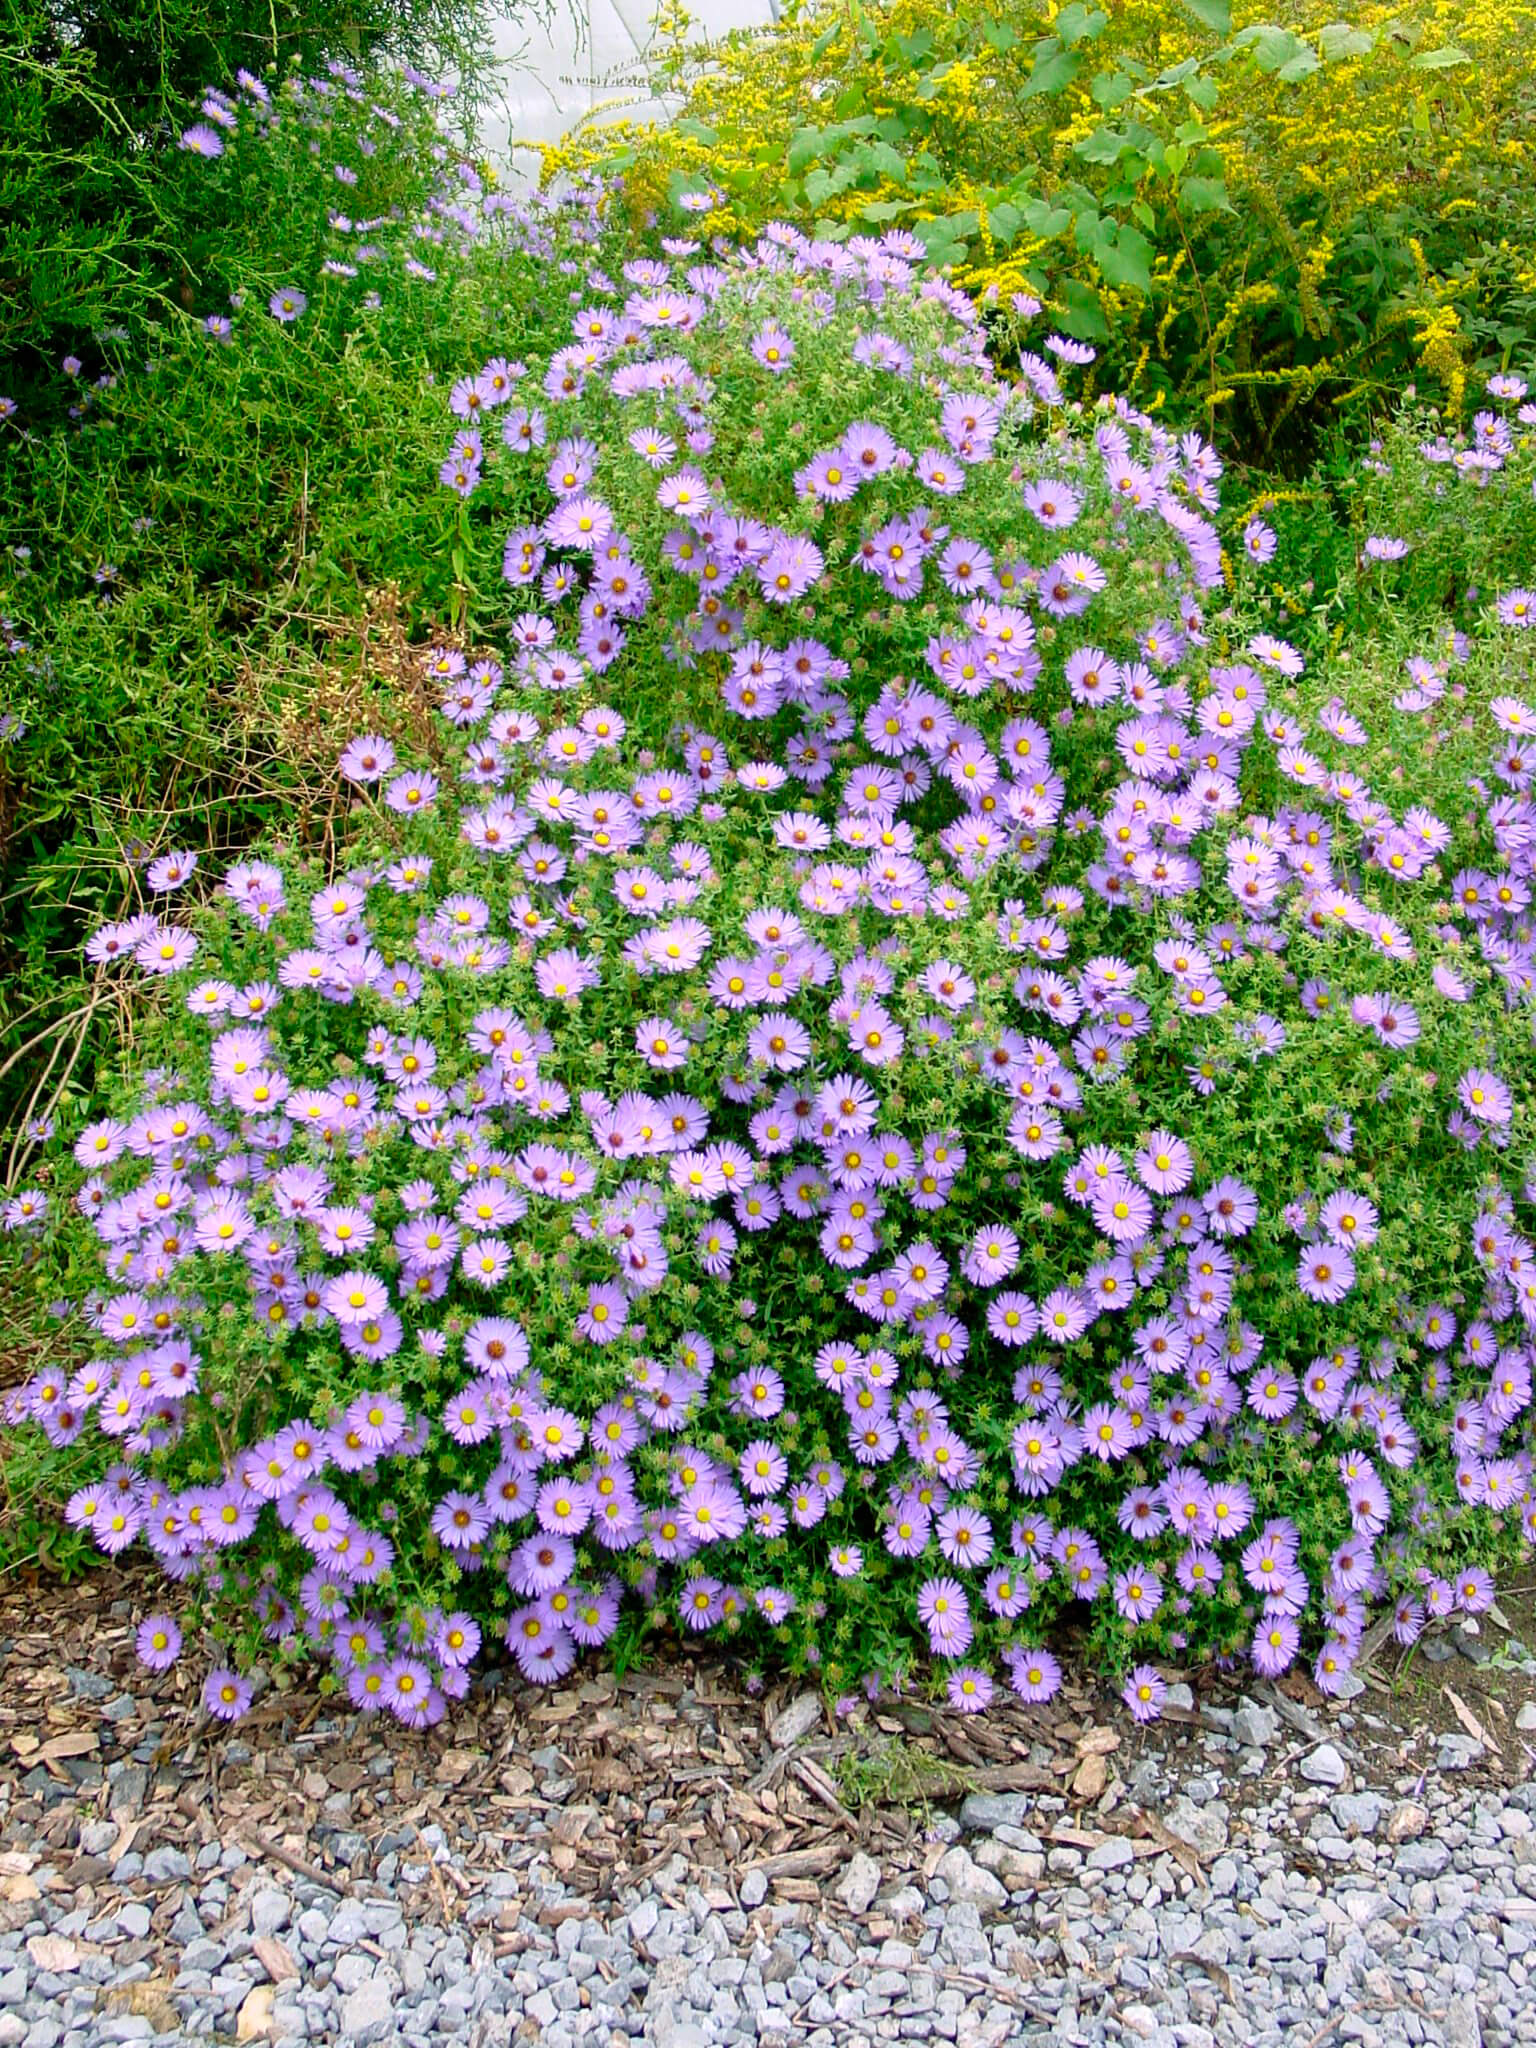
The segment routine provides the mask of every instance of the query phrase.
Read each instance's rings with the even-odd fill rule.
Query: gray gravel
[[[435,1826],[411,1830],[343,1895],[236,1845],[135,1845],[85,1894],[59,1881],[65,1862],[109,1855],[119,1825],[83,1810],[66,1858],[7,1836],[0,1862],[0,2048],[81,2048],[139,2040],[379,2043],[578,2043],[839,2048],[856,2041],[940,2040],[977,2048],[1020,2042],[1148,2044],[1148,2048],[1319,2048],[1329,2043],[1536,2044],[1536,1785],[1471,1786],[1462,1756],[1442,1743],[1435,1768],[1377,1785],[1342,1725],[1306,1744],[1256,1700],[1194,1733],[1175,1756],[1142,1755],[1119,1811],[1155,1814],[1166,1835],[1148,1840],[1099,1805],[1075,1842],[1066,1801],[1033,1794],[978,1795],[930,1820],[915,1869],[892,1874],[854,1845],[818,1899],[781,1900],[762,1870],[694,1871],[682,1854],[601,1902],[566,1887],[558,1867],[558,1805],[530,1814],[514,1869],[465,1862]],[[545,1790],[558,1786],[559,1752],[540,1756]],[[427,1894],[438,1903],[430,1918],[403,1906]]]

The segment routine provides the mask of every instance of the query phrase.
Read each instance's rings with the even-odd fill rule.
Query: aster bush
[[[834,245],[781,225],[737,255],[691,245],[586,271],[574,317],[524,362],[467,363],[443,414],[443,492],[477,548],[501,553],[504,612],[422,651],[442,715],[419,746],[357,731],[340,750],[334,832],[319,848],[273,841],[221,873],[174,851],[147,869],[145,909],[95,931],[91,962],[127,986],[139,1037],[109,1098],[5,1213],[58,1324],[54,1355],[9,1402],[14,1437],[64,1491],[77,1538],[115,1556],[143,1544],[222,1651],[207,1704],[237,1715],[253,1658],[316,1659],[359,1708],[431,1721],[498,1640],[535,1684],[657,1628],[721,1636],[840,1688],[924,1669],[961,1709],[1054,1691],[1053,1629],[1075,1616],[1139,1714],[1157,1706],[1156,1660],[1216,1655],[1337,1685],[1378,1606],[1407,1643],[1435,1616],[1491,1601],[1490,1561],[1536,1536],[1531,1470],[1532,764],[1534,596],[1512,577],[1418,637],[1303,646],[1271,629],[1270,530],[1222,514],[1220,457],[1124,403],[1073,403],[1090,350],[1047,335],[1000,376],[967,297],[921,272],[908,235]],[[1508,377],[1469,440],[1405,424],[1371,459],[1359,573],[1407,576],[1438,504],[1493,564],[1533,537],[1531,407]],[[175,1655],[177,1624],[150,1617],[145,1656]]]

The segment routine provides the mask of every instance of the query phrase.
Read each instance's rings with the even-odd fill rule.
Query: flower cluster
[[[1379,1601],[1409,1641],[1430,1614],[1487,1605],[1492,1581],[1462,1559],[1490,1514],[1536,1529],[1528,1437],[1536,1270],[1515,1143],[1528,1133],[1536,846],[1530,690],[1497,688],[1453,744],[1433,802],[1395,789],[1394,752],[1485,657],[1435,649],[1385,701],[1325,675],[1229,603],[1215,451],[1121,404],[1071,408],[1060,381],[1087,352],[1055,336],[999,378],[968,300],[921,272],[907,236],[822,244],[778,227],[741,255],[684,244],[582,278],[570,338],[532,364],[495,359],[454,386],[445,486],[485,523],[544,495],[505,537],[504,576],[519,612],[495,650],[425,653],[442,718],[428,760],[373,732],[345,745],[346,864],[327,873],[288,857],[240,861],[191,919],[170,908],[203,874],[172,853],[145,877],[159,908],[97,931],[90,956],[174,992],[197,1043],[73,1141],[84,1180],[66,1216],[38,1188],[12,1204],[12,1227],[92,1240],[102,1282],[77,1304],[93,1357],[20,1389],[9,1418],[64,1445],[100,1437],[116,1459],[68,1510],[109,1554],[140,1541],[209,1612],[321,1654],[358,1707],[434,1720],[494,1628],[531,1682],[553,1682],[623,1625],[625,1594],[690,1631],[750,1629],[833,1678],[897,1670],[924,1644],[958,1709],[1055,1691],[1049,1623],[1078,1602],[1099,1620],[1137,1716],[1157,1711],[1155,1652],[1202,1646],[1280,1673],[1308,1646],[1318,1684],[1337,1686]],[[1486,662],[1528,676],[1532,605],[1513,591],[1489,611]],[[235,1714],[247,1695],[221,1667],[209,1709]],[[174,1655],[175,1625],[153,1616],[144,1654]]]

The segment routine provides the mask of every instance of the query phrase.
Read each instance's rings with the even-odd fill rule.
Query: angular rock
[[[369,2044],[381,2041],[394,2031],[393,1998],[389,1983],[378,1977],[372,1977],[349,1994],[341,2001],[340,2034],[359,2048],[369,2048]]]
[[[983,1911],[999,1911],[1007,1904],[1007,1890],[998,1877],[977,1865],[967,1850],[957,1844],[945,1852],[936,1866],[935,1875],[942,1879],[948,1888],[950,1899],[961,1904],[971,1904]]]
[[[1248,1747],[1267,1747],[1279,1738],[1279,1720],[1275,1710],[1266,1704],[1245,1698],[1232,1716],[1232,1734],[1237,1741]]]
[[[256,1986],[246,1995],[238,2011],[236,2022],[236,2041],[242,2043],[265,2039],[273,2032],[274,2024],[273,2018],[274,1992],[270,1984]]]
[[[1343,1757],[1331,1743],[1325,1743],[1306,1753],[1299,1765],[1300,1775],[1309,1782],[1326,1786],[1342,1786],[1348,1774],[1347,1766]]]
[[[1358,1793],[1336,1795],[1329,1803],[1331,1812],[1338,1825],[1348,1834],[1372,1835],[1381,1821],[1382,1801],[1374,1791],[1366,1790]]]
[[[878,1891],[881,1879],[880,1865],[864,1851],[857,1851],[851,1858],[835,1888],[836,1897],[850,1913],[861,1915],[867,1911]]]
[[[1098,1845],[1088,1853],[1086,1861],[1089,1869],[1100,1871],[1117,1870],[1128,1866],[1136,1860],[1131,1842],[1125,1837],[1116,1836]]]
[[[1467,1994],[1458,1994],[1449,1999],[1443,2024],[1443,2037],[1446,2048],[1482,2048],[1483,2039],[1477,2006],[1473,1997]]]
[[[1451,1862],[1451,1851],[1442,1841],[1431,1839],[1407,1842],[1400,1848],[1394,1861],[1397,1871],[1408,1878],[1433,1880],[1444,1874]]]
[[[1002,1826],[1020,1827],[1029,1815],[1031,1799],[1025,1794],[974,1793],[967,1797],[961,1806],[959,1818],[962,1829],[978,1832],[990,1832]]]
[[[1198,1806],[1186,1796],[1180,1795],[1162,1816],[1163,1825],[1180,1840],[1186,1843],[1202,1857],[1213,1858],[1226,1847],[1228,1840],[1227,1823],[1208,1807]]]
[[[994,1835],[981,1841],[975,1852],[976,1860],[982,1868],[995,1874],[1010,1892],[1038,1884],[1045,1876],[1046,1860],[1044,1851],[1022,1850]]]
[[[1394,1845],[1416,1839],[1422,1835],[1429,1824],[1430,1817],[1427,1808],[1413,1801],[1405,1801],[1396,1806],[1388,1821],[1386,1832],[1388,1841]]]

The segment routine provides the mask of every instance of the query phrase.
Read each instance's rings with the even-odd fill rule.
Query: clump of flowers
[[[927,1656],[959,1711],[1055,1692],[1052,1622],[1083,1611],[1139,1719],[1158,1711],[1157,1654],[1215,1653],[1338,1686],[1379,1603],[1408,1641],[1430,1614],[1487,1606],[1486,1533],[1502,1518],[1536,1537],[1529,1445],[1536,1260],[1529,1234],[1533,848],[1529,608],[1499,595],[1459,668],[1503,680],[1450,731],[1431,722],[1445,691],[1322,673],[1228,601],[1216,453],[1120,403],[1080,413],[1060,385],[1083,349],[1049,344],[1000,377],[966,298],[920,271],[909,236],[823,245],[780,226],[742,255],[687,244],[582,277],[569,338],[535,363],[491,362],[451,391],[453,514],[503,526],[538,474],[544,509],[505,534],[504,573],[517,613],[495,647],[425,653],[442,720],[428,759],[357,733],[339,758],[351,810],[337,867],[248,858],[180,919],[205,870],[172,852],[147,877],[157,908],[96,932],[90,957],[162,989],[179,1049],[73,1139],[83,1178],[66,1207],[30,1190],[6,1218],[99,1274],[71,1305],[91,1359],[40,1374],[11,1400],[11,1424],[111,1454],[68,1513],[109,1554],[142,1542],[225,1636],[320,1656],[358,1708],[435,1721],[493,1633],[540,1685],[644,1614],[698,1634],[745,1633],[839,1687]],[[250,1695],[231,1663],[208,1679],[209,1712],[238,1716]],[[175,1656],[176,1625],[152,1616],[146,1659]]]

